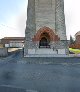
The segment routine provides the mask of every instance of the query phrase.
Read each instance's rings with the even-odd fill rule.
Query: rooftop
[[[3,37],[5,38],[1,38],[4,39],[25,39],[25,37]]]

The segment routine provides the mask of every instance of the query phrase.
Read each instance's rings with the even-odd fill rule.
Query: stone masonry
[[[64,49],[66,50],[65,54],[67,54],[68,50],[66,33],[65,21],[64,10],[64,0],[28,0],[28,3],[27,16],[26,28],[25,33],[26,38],[25,40],[24,55],[25,57],[28,53],[28,49],[35,49],[39,48],[39,41],[34,41],[32,40],[37,33],[40,29],[40,28],[47,27],[51,29],[55,34],[56,36],[57,34],[60,39],[59,41],[50,41],[50,45],[52,49],[54,46],[54,49]]]

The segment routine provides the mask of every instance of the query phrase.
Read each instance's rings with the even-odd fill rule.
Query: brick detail
[[[80,44],[73,43],[75,44],[71,44],[70,43],[69,48],[80,49]]]
[[[76,39],[74,44],[70,44],[69,47],[72,48],[76,49],[80,49],[80,35],[76,35]]]
[[[77,35],[76,38],[76,44],[79,44],[80,42],[80,35]]]
[[[43,33],[47,33],[49,35],[50,39],[50,41],[59,41],[61,39],[58,37],[59,36],[55,34],[55,31],[54,31],[48,27],[42,27],[44,28],[40,28],[36,34],[35,36],[34,34],[34,38],[31,40],[36,41],[40,41],[41,37],[41,36]]]

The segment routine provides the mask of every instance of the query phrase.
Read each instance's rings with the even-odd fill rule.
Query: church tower
[[[67,54],[68,50],[66,33],[65,21],[64,10],[64,0],[28,0],[27,17],[26,27],[25,34],[25,41],[24,54],[25,58],[26,56],[37,55],[44,55],[42,54],[47,55],[45,54],[49,55],[51,54],[52,55],[57,54],[55,55],[60,54]]]

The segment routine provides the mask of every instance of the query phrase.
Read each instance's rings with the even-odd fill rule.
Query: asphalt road
[[[22,56],[22,53],[20,52],[16,52],[15,54],[11,56],[4,60],[6,61],[2,62],[1,60],[0,67],[0,92],[76,92],[80,92],[80,64],[78,63],[53,63],[55,64],[51,63],[49,64],[47,63],[40,64],[36,63],[38,64],[33,63],[29,64],[29,60],[30,62],[31,60],[25,59],[24,58],[21,60]],[[16,91],[12,90],[14,91],[6,91],[2,90],[6,87],[15,88],[19,88],[19,91],[18,90]],[[40,61],[40,57],[38,60],[38,58],[36,59],[37,58],[32,58],[32,62],[33,61],[38,62]],[[79,63],[79,57],[78,59],[74,58],[76,59],[70,59],[76,62],[77,62],[77,59]],[[26,62],[27,63],[18,63],[19,61],[23,62],[22,61],[25,62],[25,61],[26,60]],[[29,90],[27,91],[20,91],[21,90],[24,89]],[[68,60],[66,59],[62,59],[63,61]],[[57,61],[56,57],[54,60]],[[50,60],[51,59],[47,60],[50,61]],[[52,62],[52,57],[51,60]],[[46,62],[45,60],[44,62]],[[36,60],[38,61],[35,61]],[[41,61],[42,63],[42,60]],[[28,61],[28,64],[27,62]]]

